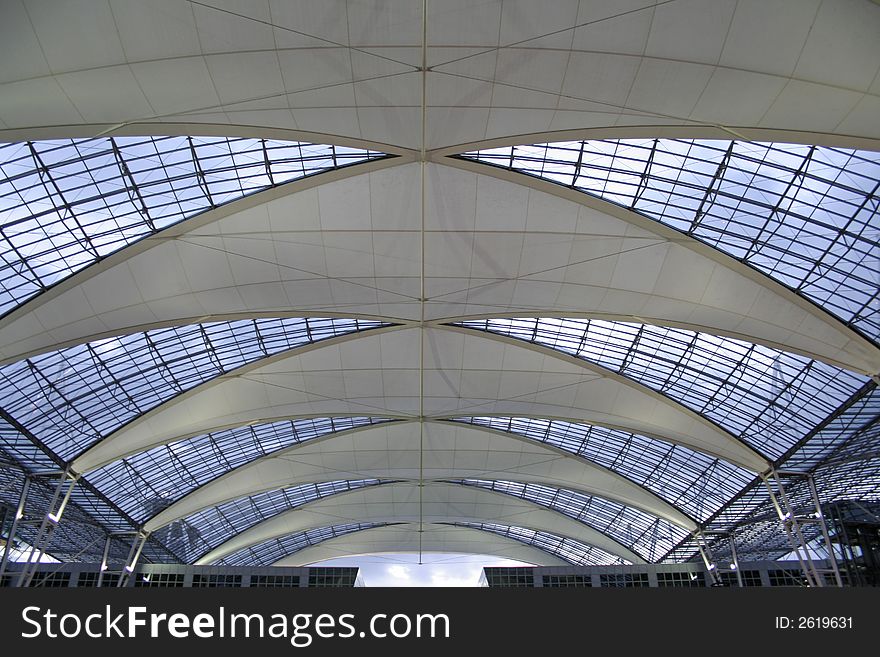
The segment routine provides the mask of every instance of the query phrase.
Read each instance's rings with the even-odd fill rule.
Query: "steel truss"
[[[199,213],[266,189],[311,175],[370,160],[389,157],[381,152],[337,146],[262,139],[211,137],[104,137],[0,144],[0,249],[5,254],[0,266],[0,313],[5,313],[59,281],[135,241]]]

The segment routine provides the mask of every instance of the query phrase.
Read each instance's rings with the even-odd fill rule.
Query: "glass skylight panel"
[[[177,137],[109,137],[0,144],[0,314],[5,313],[56,282],[123,247],[193,215],[259,191],[314,174],[388,155],[374,151],[325,145],[262,139],[181,136]]]
[[[0,405],[62,458],[71,459],[133,418],[182,392],[231,370],[269,355],[327,338],[381,326],[380,322],[351,319],[291,318],[266,318],[190,325],[160,329],[102,340],[41,355],[0,368]]]
[[[286,557],[311,546],[333,538],[356,532],[396,523],[351,523],[312,529],[307,531],[289,535],[279,539],[273,539],[254,546],[249,547],[234,553],[218,561],[215,565],[232,566],[269,566]]]
[[[590,425],[553,420],[532,418],[473,417],[456,420],[522,435],[583,457],[597,464],[614,471],[644,487],[697,520],[703,520],[720,508],[754,478],[753,474],[737,466],[683,447],[623,431]]]
[[[628,547],[648,561],[653,560],[663,555],[689,534],[685,530],[666,521],[634,508],[600,497],[564,489],[559,489],[541,484],[506,481],[468,480],[461,481],[463,485],[482,487],[526,500],[554,510],[592,527]]]
[[[381,483],[376,479],[349,481],[342,480],[300,485],[266,492],[234,500],[201,511],[155,531],[157,537],[188,562],[193,562],[205,554],[238,534],[271,517],[327,496]]]
[[[521,527],[489,523],[448,523],[453,526],[466,527],[488,532],[509,538],[544,551],[574,565],[583,566],[617,564],[626,564],[630,562],[610,554],[601,549],[578,542],[568,538],[545,532]]]
[[[838,499],[877,499],[880,494],[880,460],[878,456],[880,429],[877,419],[880,408],[880,391],[872,384],[866,384],[865,390],[858,393],[849,401],[782,464],[781,470],[805,472],[813,468],[823,504]],[[769,500],[765,486],[760,482],[754,482],[710,519],[709,529],[726,533],[736,527],[738,550],[754,559],[775,559],[791,550],[784,533],[780,532],[776,512]],[[685,540],[665,557],[671,562],[689,559],[696,555],[697,545],[694,540]],[[809,491],[803,480],[786,489],[796,507],[812,505]],[[719,550],[726,549],[726,539],[719,542]],[[767,517],[768,521],[755,523],[755,518]]]
[[[629,208],[694,237],[744,261],[811,300],[874,339],[880,337],[880,207],[880,153],[804,145],[700,140],[639,139],[562,142],[488,149],[466,153],[460,156],[537,176]]]
[[[498,319],[465,321],[458,325],[522,339],[574,355],[626,376],[670,397],[718,424],[772,460],[779,457],[863,385],[864,379],[853,373],[797,355],[741,341],[680,329],[600,320],[541,318]]]
[[[381,422],[387,420],[364,417],[341,417],[337,418],[305,418],[241,427],[205,434],[138,453],[114,462],[87,474],[86,479],[97,487],[120,507],[140,522],[144,522],[163,508],[180,499],[197,488],[253,460],[285,448],[328,434]]]

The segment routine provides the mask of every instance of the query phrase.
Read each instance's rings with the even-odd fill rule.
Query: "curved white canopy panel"
[[[741,339],[799,353],[867,374],[880,372],[880,350],[840,322],[758,272],[682,234],[605,201],[512,172],[496,171],[474,162],[449,161],[470,171],[437,164],[427,164],[424,249],[425,319],[436,321],[475,316],[586,316],[681,327]],[[64,281],[0,320],[0,359],[7,362],[66,345],[162,326],[242,317],[332,315],[380,317],[400,321],[422,320],[420,166],[412,163],[392,167],[388,160],[361,165],[367,173],[336,172],[350,177],[314,186],[314,180],[291,184],[291,193],[268,192],[263,203],[250,196],[240,211],[209,212],[135,244]]]
[[[0,123],[5,139],[125,130],[132,123],[154,123],[167,132],[182,124],[200,126],[253,126],[261,129],[307,131],[384,142],[414,149],[422,146],[422,83],[426,85],[425,132],[428,149],[493,137],[553,130],[623,126],[748,126],[877,139],[880,135],[880,75],[880,7],[869,1],[782,0],[774,3],[711,1],[662,3],[646,0],[625,3],[564,0],[541,4],[528,0],[482,3],[430,0],[423,20],[422,3],[289,0],[224,3],[137,2],[108,0],[86,3],[7,2],[4,6]],[[423,32],[427,35],[427,70],[421,71]]]
[[[618,428],[679,443],[759,472],[769,467],[765,459],[724,430],[676,402],[637,383],[576,358],[515,339],[456,327],[414,328],[388,327],[361,334],[350,334],[274,356],[230,372],[169,400],[124,426],[76,458],[71,466],[78,472],[86,472],[133,453],[211,431],[293,417],[359,415],[385,415],[404,418],[486,415],[558,418]],[[420,355],[424,339],[424,362]]]
[[[393,523],[400,522],[424,524],[461,522],[512,525],[562,536],[596,547],[634,563],[646,563],[640,556],[608,536],[577,520],[537,504],[485,489],[444,482],[430,482],[421,487],[416,483],[407,482],[373,486],[366,489],[332,495],[276,515],[232,537],[197,560],[196,565],[211,564],[241,549],[275,538],[335,524],[383,522]]]
[[[513,481],[543,483],[553,487],[571,489],[608,498],[638,508],[690,530],[697,526],[692,519],[648,490],[615,473],[567,452],[520,436],[460,423],[424,422],[421,434],[419,423],[405,422],[376,425],[314,439],[257,459],[199,487],[156,515],[144,525],[144,530],[151,531],[203,509],[231,500],[292,485],[332,480],[373,478],[390,480],[417,481],[460,479],[501,479]]]
[[[302,566],[340,557],[389,553],[442,553],[488,555],[525,562],[541,566],[572,564],[543,550],[520,542],[514,539],[474,528],[442,525],[427,525],[422,533],[417,523],[384,526],[357,531],[329,539],[300,550],[272,564],[274,566]]]

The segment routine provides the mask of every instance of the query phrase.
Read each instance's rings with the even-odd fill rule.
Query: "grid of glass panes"
[[[309,175],[385,156],[378,152],[345,147],[262,139],[176,136],[172,137],[105,137],[85,139],[66,139],[0,144],[0,314],[7,311],[55,283],[131,243],[206,210]]]
[[[224,430],[161,446],[116,461],[87,475],[87,479],[95,484],[122,508],[140,521],[145,520],[190,492],[237,467],[244,465],[258,458],[297,444],[332,433],[385,421],[381,418],[336,418],[315,418],[288,420]],[[173,473],[174,486],[169,488],[168,481],[169,473]]]
[[[488,587],[520,588],[530,588],[534,587],[534,576],[531,568],[515,567],[485,567],[484,570]]]
[[[815,467],[824,462],[842,461],[862,458],[866,455],[875,454],[880,446],[880,424],[873,420],[880,415],[880,388],[872,381],[867,383],[856,396],[854,403],[848,405],[824,426],[786,462],[786,469],[807,470]],[[873,488],[877,488],[875,479]]]
[[[649,587],[648,573],[610,573],[610,574],[600,574],[600,587],[624,588]]]
[[[808,584],[803,572],[799,569],[795,568],[789,568],[785,569],[772,569],[767,572],[770,586],[783,587],[806,587]]]
[[[77,581],[77,587],[97,587],[100,573],[96,572],[84,571],[79,573]],[[119,573],[113,573],[105,572],[101,580],[101,587],[117,587],[120,577]]]
[[[704,575],[701,573],[682,571],[675,571],[671,572],[657,572],[657,585],[661,588],[701,588],[705,587],[705,582]]]
[[[296,575],[252,575],[250,578],[250,587],[267,588],[296,588],[300,586],[300,578]]]
[[[0,459],[11,464],[18,464],[29,469],[50,471],[57,468],[58,464],[51,456],[39,448],[36,441],[27,433],[20,430],[8,422],[6,418],[0,416]],[[0,489],[1,496],[4,489]]]
[[[880,306],[877,302],[880,265],[880,230],[878,185],[880,181],[880,153],[795,144],[666,139],[576,141],[505,147],[467,153],[461,156],[543,178],[629,208],[730,254],[798,292],[875,339],[880,333]]]
[[[816,430],[811,435],[807,441],[779,467],[783,470],[809,470],[828,458],[832,465],[817,468],[814,475],[824,503],[856,495],[865,499],[880,499],[880,461],[877,457],[880,435],[876,430],[876,418],[880,409],[880,389],[872,382],[867,384]],[[768,498],[766,489],[760,480],[755,480],[711,519],[710,529],[724,534],[736,527],[738,552],[742,561],[774,560],[783,556],[791,549],[784,533],[780,532],[775,512]],[[694,539],[688,537],[662,559],[669,562],[685,561],[697,554],[698,546]],[[795,504],[812,504],[804,482],[795,485],[788,493],[795,496]],[[711,546],[714,553],[726,554],[729,542],[725,539]],[[808,533],[816,530],[815,525],[805,525],[802,530]],[[834,465],[834,457],[841,454],[841,461]],[[858,453],[849,452],[850,442]],[[756,523],[753,518],[770,518]]]
[[[741,570],[740,575],[743,587],[759,587],[763,585],[761,580],[760,571],[754,570]],[[735,571],[721,571],[719,575],[723,584],[728,587],[740,587],[739,580]]]
[[[160,588],[182,588],[184,585],[184,573],[150,573],[148,574],[141,574],[136,577],[134,587]]]
[[[470,480],[461,480],[462,485],[477,486],[523,499],[557,511],[595,529],[634,551],[648,561],[663,554],[687,535],[685,530],[664,520],[634,508],[613,501],[579,492],[551,487],[543,484],[496,480]]]
[[[242,576],[230,574],[204,574],[198,573],[193,575],[192,584],[192,588],[240,588],[242,584]]]
[[[542,579],[543,587],[562,588],[583,588],[592,587],[592,577],[589,575],[544,575]]]
[[[600,565],[626,563],[624,560],[605,551],[568,538],[545,532],[522,527],[489,523],[454,522],[456,523],[439,523],[456,526],[473,528],[506,537],[536,548],[574,565]]]
[[[51,571],[38,571],[34,573],[30,586],[38,588],[64,588],[70,586],[71,576],[71,572]]]
[[[390,523],[352,523],[342,525],[328,526],[288,535],[281,538],[267,540],[257,545],[244,548],[217,561],[215,565],[236,566],[269,566],[284,558],[304,549],[330,539],[352,533],[378,527],[385,526]]]
[[[694,518],[704,519],[719,509],[733,496],[754,478],[752,473],[732,464],[685,447],[615,429],[586,424],[536,418],[494,417],[469,417],[456,420],[524,436],[580,456],[618,473],[643,486]]]
[[[232,500],[200,511],[158,530],[159,538],[187,562],[194,562],[216,547],[251,527],[272,517],[321,498],[356,489],[385,483],[375,479],[350,481],[344,480],[303,484],[265,492]]]
[[[308,587],[332,588],[337,587],[349,588],[354,586],[358,572],[358,568],[346,567],[312,567],[308,569],[309,574]]]
[[[744,342],[681,329],[588,319],[519,318],[511,319],[499,318],[464,322],[459,325],[518,338],[571,354],[628,377],[681,403],[720,425],[770,459],[778,458],[837,408],[865,383],[865,378],[844,370],[800,356]]]
[[[65,508],[64,519],[54,530],[50,552],[60,560],[95,562],[100,560],[108,531],[132,529],[125,518],[102,497],[81,481],[73,489],[70,500]],[[58,476],[32,477],[23,516],[30,520],[42,518],[50,504],[58,482]],[[0,504],[11,509],[16,509],[27,469],[10,461],[9,463],[0,463]],[[175,556],[153,541],[149,541],[144,550],[144,557],[149,560],[164,561],[173,560]],[[27,544],[34,539],[40,523],[28,522],[19,526],[19,538]],[[123,561],[129,550],[117,541],[111,547],[110,558]],[[52,470],[57,471],[59,467],[55,464]]]
[[[185,391],[237,368],[274,354],[323,339],[377,327],[381,323],[354,319],[294,318],[267,318],[188,325],[159,329],[106,339],[41,355],[0,368],[0,405],[61,458],[69,460],[132,419]]]

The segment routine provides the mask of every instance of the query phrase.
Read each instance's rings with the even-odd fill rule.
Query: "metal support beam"
[[[703,533],[698,531],[693,533],[698,542],[698,548],[703,561],[710,578],[713,586],[720,586],[723,584],[715,561],[710,548]]]
[[[14,541],[21,519],[23,518],[31,481],[29,476],[25,476],[20,494],[18,503],[11,527],[8,533],[3,553],[2,561],[0,561],[0,577],[5,574],[9,560],[10,555],[14,545]]]
[[[793,471],[783,471],[771,470],[761,476],[770,495],[770,497],[809,586],[823,587],[830,583],[826,576],[832,577],[834,586],[842,586],[842,581],[814,481],[809,473]],[[815,510],[808,514],[799,516],[796,512],[782,479],[784,477],[805,479]],[[805,524],[817,524],[823,537],[831,569],[820,569],[813,558],[803,531]],[[771,479],[775,485],[775,491]]]
[[[738,585],[741,589],[744,585],[737,553],[735,539],[735,533],[731,532],[729,539],[732,560],[731,567],[734,571],[736,575]]]
[[[101,587],[103,582],[104,575],[108,567],[108,561],[111,544],[113,536],[112,534],[108,534],[105,544],[103,552],[97,580],[96,587]]]
[[[67,469],[62,474],[56,486],[52,499],[28,554],[28,558],[19,575],[16,586],[21,587],[30,586],[41,559],[45,553],[51,541],[52,535],[60,522],[70,497],[79,477]]]
[[[129,580],[136,568],[145,544],[148,538],[149,533],[140,531],[134,536],[129,553],[117,584],[118,588],[127,586]]]
[[[809,473],[807,480],[812,499],[815,505],[817,522],[822,533],[824,542],[828,556],[827,557],[831,567],[835,582],[838,587],[842,587],[843,583],[831,540],[824,514],[821,505],[813,476]]]

